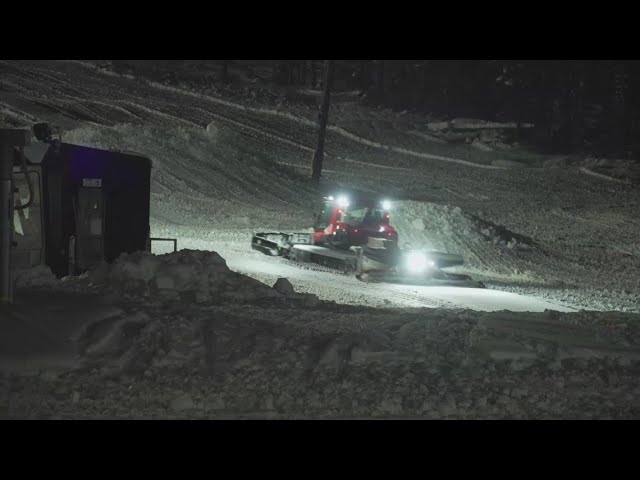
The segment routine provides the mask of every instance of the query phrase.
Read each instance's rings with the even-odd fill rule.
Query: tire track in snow
[[[613,177],[600,173],[596,172],[585,167],[579,167],[579,171],[585,174],[605,180],[623,184],[627,185],[631,185],[631,182]]]
[[[40,119],[20,110],[17,110],[8,104],[4,103],[5,102],[0,102],[0,108],[7,112],[11,115],[20,118],[25,119],[32,123],[39,123]]]
[[[194,127],[200,129],[202,128],[202,126],[186,119],[173,115],[166,113],[161,111],[156,108],[152,108],[137,102],[121,100],[120,102],[124,103],[148,113],[153,116],[154,116],[169,120],[171,122],[166,126],[172,125],[176,122],[181,123],[190,127]]]
[[[90,103],[101,104],[101,102],[95,102],[91,100],[83,100],[60,90],[54,89],[46,95],[43,94],[42,84],[34,80],[24,79],[18,76],[17,85],[5,76],[1,81],[6,85],[11,85],[22,94],[23,99],[47,110],[59,113],[74,120],[105,124],[110,124],[110,122],[103,112],[99,112],[94,109],[89,108],[85,103]],[[34,84],[31,89],[27,88],[29,83]],[[33,92],[40,92],[40,95],[34,95]],[[15,77],[15,74],[8,74],[11,76]]]
[[[24,100],[30,100],[32,104],[44,109],[50,112],[54,112],[73,121],[100,127],[105,125],[104,119],[101,121],[95,121],[100,119],[90,111],[88,114],[66,107],[55,102],[25,96]],[[87,110],[79,107],[80,110]]]
[[[351,133],[338,126],[331,125],[326,128],[343,136],[361,144],[393,152],[411,156],[418,158],[456,163],[476,168],[496,170],[502,170],[507,168],[505,167],[481,164],[459,159],[409,150],[409,149],[382,144],[378,142],[372,141]]]
[[[402,167],[398,167],[381,165],[368,162],[361,161],[340,156],[337,156],[336,158],[345,162],[358,164],[370,167],[399,171],[415,172],[415,170],[413,169]]]
[[[307,170],[311,170],[312,168],[311,166],[305,165],[297,164],[282,162],[276,162],[279,164],[285,166]],[[327,173],[337,174],[341,172],[337,172],[339,171],[324,168],[322,170],[322,174]]]
[[[241,111],[274,116],[315,128],[317,123],[288,113],[264,108],[246,107],[242,105],[213,97],[151,82],[146,82],[155,88],[183,95],[187,95],[232,108]],[[464,160],[412,151],[404,148],[386,145],[357,136],[339,127],[329,125],[329,129],[347,139],[370,147],[426,159],[450,161],[480,168],[500,169],[504,167],[477,164]],[[227,115],[211,112],[199,107],[186,105],[182,107],[191,110],[199,110],[206,118],[205,122],[209,123],[209,119],[215,119],[224,123],[233,125],[242,129],[248,130],[275,141],[312,153],[314,149],[266,129],[249,125],[247,121],[239,121],[231,118]],[[147,112],[153,116],[200,128],[204,126],[185,119],[185,111],[178,114],[169,114],[159,109],[157,105],[150,107],[142,104],[137,101],[125,101],[131,106]],[[411,172],[409,168],[381,165],[369,162],[358,162],[370,167],[392,170]],[[94,73],[106,74],[106,72],[91,69]],[[129,79],[127,76],[121,76],[116,74],[115,77]],[[89,67],[84,63],[80,63],[85,69]],[[115,100],[121,103],[126,102],[121,100]],[[96,112],[88,111],[92,113],[95,117]],[[351,159],[345,158],[348,163]],[[353,160],[354,163],[359,161]]]
[[[77,120],[84,120],[78,118],[78,113],[84,116],[95,120],[104,125],[113,125],[112,116],[88,107],[86,103],[104,106],[108,108],[123,108],[113,104],[122,104],[129,105],[148,114],[153,118],[165,119],[164,125],[172,125],[176,123],[198,128],[204,127],[180,116],[173,115],[141,103],[141,97],[132,96],[121,90],[116,91],[123,98],[116,98],[112,99],[113,105],[93,100],[99,91],[85,91],[70,82],[45,74],[37,66],[29,65],[30,67],[10,65],[20,73],[31,78],[17,77],[15,73],[10,74],[13,78],[17,78],[17,84],[6,77],[2,79],[2,83],[9,83],[27,99],[59,112]],[[57,80],[55,86],[45,82],[46,90],[43,89],[43,82],[38,82],[37,75]],[[121,109],[127,116],[134,116],[141,120],[142,118],[125,109]],[[30,92],[41,92],[38,97],[33,96]],[[31,69],[40,70],[38,74],[34,75]],[[42,98],[45,90],[47,98]],[[135,99],[128,101],[127,97]],[[49,97],[55,97],[54,101]]]
[[[77,118],[78,114],[90,119],[105,123],[105,117],[83,105],[83,100],[77,95],[82,92],[76,85],[49,74],[43,73],[41,69],[33,66],[28,67],[14,64],[8,65],[22,75],[20,77],[15,73],[4,73],[2,82],[13,86],[18,91],[25,93],[24,97],[37,104],[68,114],[73,118]],[[48,85],[46,95],[42,88],[43,84]],[[17,80],[17,84],[11,81],[12,77]],[[72,92],[69,92],[57,87],[63,87]],[[37,96],[31,94],[31,92],[39,92]],[[51,86],[51,80],[55,81],[55,85]],[[33,85],[29,91],[28,87],[29,84]]]
[[[137,120],[143,120],[143,118],[135,114],[129,110],[122,107],[118,104],[124,103],[121,101],[115,101],[114,104],[109,104],[95,100],[84,100],[84,102],[91,103],[105,107],[108,110],[116,110],[121,112],[130,117],[132,117]]]
[[[241,127],[245,129],[260,133],[262,135],[267,137],[303,150],[309,152],[314,152],[314,149],[282,137],[266,132],[263,130],[255,127],[249,126],[240,122],[231,119],[225,116],[214,113],[210,113],[213,117],[221,121],[230,123]]]
[[[505,169],[505,167],[481,164],[460,159],[410,150],[405,148],[387,145],[364,138],[347,131],[343,128],[335,125],[328,125],[327,129],[353,141],[361,144],[376,148],[403,154],[423,159],[450,162],[456,163],[475,168],[498,170]],[[303,125],[315,127],[316,122],[285,112],[270,109],[254,107],[250,107],[211,96],[157,83],[149,80],[148,85],[152,86],[159,89],[182,95],[186,95],[247,112],[271,115],[281,117]],[[280,137],[279,140],[308,150],[313,151],[313,149]],[[86,68],[89,68],[85,62],[78,63]],[[264,133],[276,138],[273,134]],[[240,121],[235,124],[243,125]]]

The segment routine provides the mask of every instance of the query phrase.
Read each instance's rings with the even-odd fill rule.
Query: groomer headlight
[[[387,211],[391,209],[391,202],[388,200],[383,200],[381,203],[383,210],[385,210]]]
[[[412,251],[407,254],[406,259],[406,266],[409,271],[413,273],[419,273],[423,272],[429,268],[434,266],[434,262],[428,258],[428,256],[422,252],[416,251]]]
[[[349,206],[349,199],[345,196],[340,196],[339,198],[338,196],[337,203],[338,207],[343,208],[345,208]]]

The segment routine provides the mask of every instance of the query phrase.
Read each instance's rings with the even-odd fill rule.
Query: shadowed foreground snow
[[[62,281],[40,279],[38,287],[20,288],[17,305],[3,310],[0,413],[3,418],[576,418],[638,418],[640,413],[640,327],[637,314],[588,312],[564,313],[548,310],[543,313],[491,312],[444,309],[377,309],[319,301],[314,295],[296,293],[289,283],[281,279],[274,288],[230,270],[215,252],[184,251],[162,256],[139,254],[121,257],[113,266],[103,265],[88,274]],[[12,338],[11,325],[31,329],[31,335]],[[44,321],[42,295],[50,297],[49,315]],[[38,352],[47,353],[48,360],[39,364],[34,360]],[[91,311],[91,300],[77,301],[89,293],[97,298]],[[32,360],[30,364],[19,364],[21,355]],[[49,326],[52,320],[62,327],[53,331]]]

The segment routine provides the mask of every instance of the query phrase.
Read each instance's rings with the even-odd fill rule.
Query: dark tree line
[[[545,151],[569,153],[589,153],[599,155],[640,156],[640,61],[628,60],[343,60],[335,62],[334,90],[358,90],[372,104],[433,114],[440,117],[472,117],[498,121],[529,122],[536,126],[526,138]],[[276,62],[274,78],[282,85],[322,88],[324,62],[317,60],[289,60]]]

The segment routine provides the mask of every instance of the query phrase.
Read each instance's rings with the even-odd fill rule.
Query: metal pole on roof
[[[11,270],[11,249],[13,245],[13,223],[14,207],[13,164],[15,152],[14,147],[22,147],[28,145],[30,141],[30,131],[21,129],[0,129],[0,304],[8,304],[13,302],[13,290]]]

